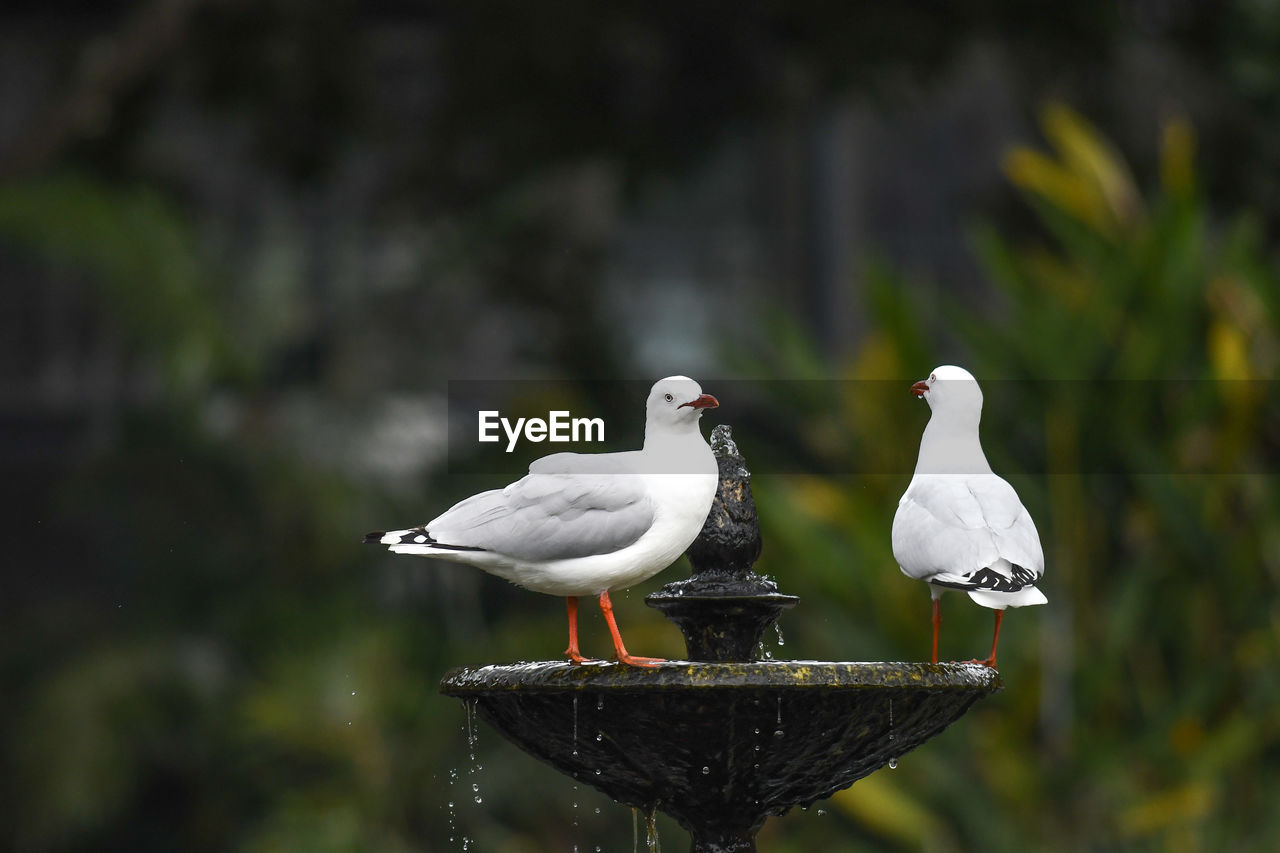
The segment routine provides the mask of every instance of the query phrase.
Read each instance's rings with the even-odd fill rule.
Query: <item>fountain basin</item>
[[[523,750],[624,804],[667,812],[694,836],[695,849],[750,850],[755,833],[767,818],[830,796],[931,738],[955,721],[978,699],[1004,687],[997,671],[980,665],[874,662],[759,661],[755,662],[668,662],[651,669],[604,663],[577,666],[564,662],[541,662],[454,669],[441,681],[441,692],[473,704],[476,713]]]

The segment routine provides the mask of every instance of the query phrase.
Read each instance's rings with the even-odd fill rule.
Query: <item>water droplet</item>
[[[473,783],[471,787],[472,787],[473,792],[478,792],[478,783]]]
[[[760,729],[757,727],[753,729],[753,733],[757,735],[760,734]]]
[[[474,797],[474,802],[477,804],[481,804],[483,801],[482,796],[478,795]]]
[[[596,814],[600,814],[601,810],[600,807],[595,807],[594,812]],[[599,849],[598,846],[597,849]]]
[[[603,734],[602,732],[598,732],[595,738],[596,742],[602,742],[603,738]]]
[[[598,768],[594,771],[596,776],[598,776],[602,774],[602,770]]]
[[[597,711],[603,710],[604,704],[604,697],[599,695],[597,702]]]
[[[888,765],[890,769],[896,769],[898,764],[897,757],[889,758]]]
[[[452,809],[455,805],[453,801],[449,801],[448,803],[448,807]]]
[[[822,816],[826,815],[825,809],[821,809],[821,808],[816,811],[817,815]]]
[[[703,775],[708,775],[710,772],[710,767],[708,766],[704,766],[701,771]]]
[[[774,731],[774,737],[779,738],[784,737],[785,733],[783,729],[778,729]]]
[[[778,644],[780,646],[786,645],[784,639],[782,630],[779,623],[775,621],[774,624],[774,628],[776,632]]]
[[[352,696],[356,695],[356,691],[352,691],[351,694]]]

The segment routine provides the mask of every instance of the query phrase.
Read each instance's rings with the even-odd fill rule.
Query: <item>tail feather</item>
[[[1016,564],[1011,564],[1012,573],[1006,574],[990,566],[961,576],[951,573],[941,573],[928,578],[929,582],[938,586],[969,591],[986,591],[1004,593],[1014,593],[1027,586],[1035,585],[1036,575],[1026,568]]]
[[[373,532],[366,535],[362,541],[366,544],[385,544],[398,553],[427,553],[431,550],[444,551],[483,551],[487,549],[481,547],[461,545],[453,545],[439,542],[430,535],[424,525],[415,528],[386,532]],[[413,546],[412,550],[401,550],[401,546]]]

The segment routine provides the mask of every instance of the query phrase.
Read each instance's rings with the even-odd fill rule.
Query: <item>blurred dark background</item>
[[[875,406],[864,390],[961,362],[988,383],[984,435],[991,462],[1018,487],[1044,538],[1049,604],[1010,617],[999,657],[1008,687],[936,741],[815,809],[770,822],[760,840],[765,849],[1275,849],[1280,840],[1280,494],[1280,408],[1273,385],[1280,359],[1280,6],[1258,0],[1029,3],[454,3],[167,0],[86,4],[16,0],[0,9],[0,427],[7,551],[0,607],[0,827],[12,850],[330,850],[630,850],[632,815],[520,754],[484,727],[471,761],[460,706],[435,694],[437,679],[453,665],[559,656],[564,606],[464,568],[393,556],[358,545],[365,530],[426,520],[457,498],[507,481],[447,464],[448,381],[556,378],[579,383],[577,405],[617,421],[639,417],[639,402],[603,392],[613,381],[682,373],[756,389],[752,415],[727,403],[706,422],[730,422],[755,469],[767,571],[804,600],[767,651],[778,658],[920,659],[928,649],[928,594],[896,570],[888,530],[925,418],[921,408]],[[688,569],[683,563],[615,602],[632,649],[679,657],[682,641],[641,596]],[[990,615],[954,596],[944,599],[943,655],[964,659],[986,650]],[[905,465],[858,476],[858,459],[905,459]],[[596,614],[584,623],[585,651],[607,642]]]

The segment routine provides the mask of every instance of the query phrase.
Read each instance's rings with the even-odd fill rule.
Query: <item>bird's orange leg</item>
[[[973,660],[969,662],[985,665],[992,668],[996,668],[996,658],[998,641],[1004,610],[1000,609],[994,611],[995,617],[995,623],[992,648],[989,657],[984,661]]]
[[[577,631],[577,597],[570,596],[566,598],[569,627],[569,645],[565,652],[573,664],[582,664],[591,660],[582,656],[579,650]]]
[[[665,659],[634,656],[627,652],[612,612],[612,606],[607,589],[599,595],[599,604],[612,636],[618,661],[630,665],[645,667],[651,667]]]
[[[941,618],[940,613],[940,599],[934,598],[932,602],[932,626],[933,630],[932,639],[932,649],[931,662],[935,664],[938,662],[938,643]]]

